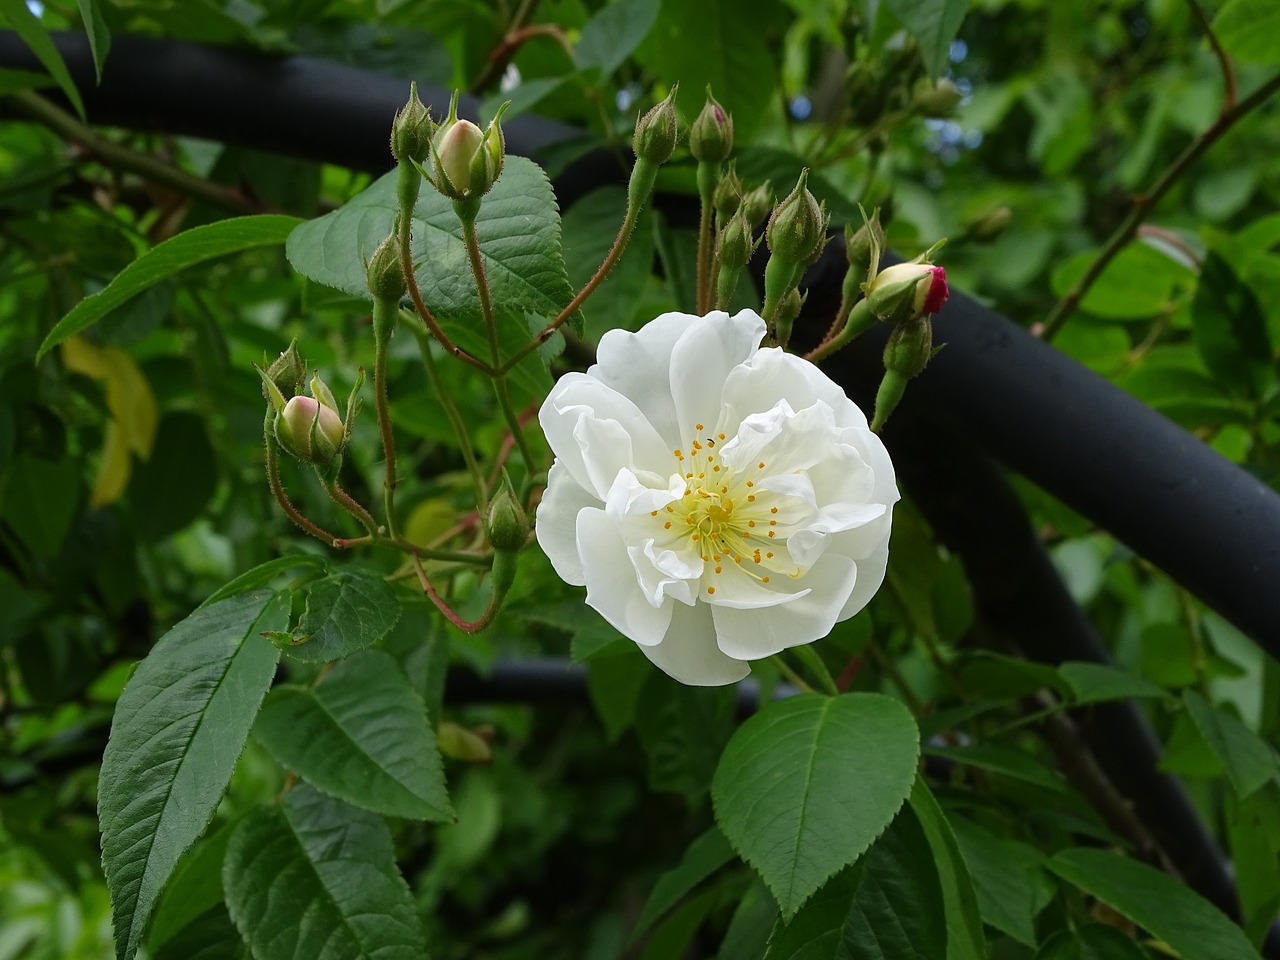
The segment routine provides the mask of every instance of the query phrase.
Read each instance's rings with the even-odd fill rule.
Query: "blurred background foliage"
[[[981,0],[917,5],[903,0],[672,0],[605,5],[595,0],[432,0],[122,0],[30,3],[43,27],[79,29],[85,9],[111,34],[134,33],[327,58],[404,79],[477,90],[489,115],[502,100],[589,130],[585,144],[625,151],[635,115],[679,80],[683,113],[693,116],[708,82],[736,119],[738,175],[783,191],[807,163],[838,224],[858,219],[857,204],[886,208],[890,246],[909,256],[948,236],[942,259],[954,284],[1026,326],[1043,324],[1144,190],[1220,116],[1225,74],[1187,0]],[[159,635],[235,574],[284,553],[324,551],[295,532],[273,506],[261,473],[262,396],[252,367],[294,339],[341,397],[373,352],[366,306],[294,275],[280,250],[251,251],[162,282],[35,364],[35,348],[58,319],[153,244],[229,211],[116,166],[11,111],[0,126],[0,891],[0,959],[111,956],[109,910],[97,849],[94,782],[114,703],[131,668]],[[733,691],[676,689],[593,617],[532,550],[499,628],[473,639],[442,629],[426,603],[410,608],[387,643],[432,711],[481,739],[486,762],[454,757],[446,767],[458,823],[435,832],[398,823],[400,863],[428,923],[435,956],[491,958],[757,956],[764,896],[743,871],[723,871],[664,918],[647,944],[623,954],[636,914],[657,877],[709,823],[707,783],[736,715]],[[1274,486],[1280,479],[1274,346],[1280,334],[1280,129],[1273,105],[1243,119],[1175,182],[1053,342]],[[1096,809],[1054,774],[1055,759],[1020,720],[1026,694],[1045,685],[1086,704],[1100,688],[981,651],[963,569],[907,503],[895,528],[890,579],[868,614],[840,626],[821,652],[848,683],[906,698],[930,734],[959,731],[990,744],[984,771],[958,769],[942,796],[957,826],[998,958],[1077,957],[1046,946],[1079,906],[1043,870],[1043,857],[1071,835],[1110,836]],[[1027,483],[1019,487],[1075,599],[1084,605],[1166,745],[1163,766],[1180,775],[1236,862],[1248,929],[1256,941],[1280,907],[1280,814],[1272,746],[1280,724],[1280,671],[1251,643],[1110,536]],[[104,130],[107,139],[233,191],[248,208],[311,216],[338,206],[371,182],[368,175],[189,137]],[[426,543],[470,509],[461,458],[407,337],[399,337],[392,367],[408,537]],[[590,338],[685,303],[690,230],[651,211],[630,254],[585,312]],[[587,660],[594,712],[576,705],[444,706],[441,694],[446,663],[484,670],[499,657],[567,654]],[[608,187],[562,211],[571,279],[580,285],[611,241],[626,200]],[[252,742],[210,835],[187,860],[217,848],[220,827],[279,790],[284,772]],[[1211,3],[1243,94],[1273,75],[1280,53]],[[482,453],[495,455],[503,437],[487,390],[455,363],[443,368]],[[382,484],[374,424],[363,418],[344,471],[348,490],[371,501]],[[901,27],[921,5],[954,18],[960,29],[910,40]],[[318,486],[297,469],[286,480],[310,514],[339,522]],[[1227,718],[1227,747],[1196,721],[1186,689]],[[162,935],[171,892],[153,930],[152,956],[197,956]],[[692,163],[664,169],[661,190],[693,192]],[[4,92],[50,86],[46,79],[0,70]],[[1025,883],[1006,882],[1012,856]],[[1266,3],[1233,2],[1262,17]]]

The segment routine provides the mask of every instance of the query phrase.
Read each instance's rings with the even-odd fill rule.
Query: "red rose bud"
[[[703,109],[690,128],[689,149],[697,161],[717,164],[725,160],[733,150],[733,124],[732,117],[714,98],[708,85],[707,92],[707,101]]]
[[[275,421],[275,431],[277,440],[285,451],[303,461],[322,467],[329,467],[341,451],[344,441],[344,428],[341,420],[334,410],[311,397],[300,395],[290,399]]]
[[[808,264],[817,258],[827,241],[826,233],[829,222],[829,216],[807,188],[808,169],[804,169],[792,192],[774,209],[766,229],[766,241],[772,254],[791,264],[799,265]]]
[[[898,324],[906,324],[925,316],[938,312],[946,301],[949,294],[945,271],[942,267],[925,263],[905,263],[889,267],[879,272],[868,286],[867,297],[873,313],[883,321]]]
[[[433,126],[428,110],[417,97],[416,83],[411,85],[411,93],[408,101],[397,113],[393,123],[391,137],[391,148],[393,155],[397,160],[410,159],[419,163],[424,162],[430,152],[430,143]]]
[[[666,162],[674,151],[678,138],[675,102],[678,85],[676,85],[662,102],[653,107],[637,121],[632,143],[636,158],[658,165]]]

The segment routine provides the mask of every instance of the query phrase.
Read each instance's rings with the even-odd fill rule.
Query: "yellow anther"
[[[655,517],[659,514],[657,510],[653,510],[650,515]]]
[[[763,469],[765,466],[765,462],[762,461],[758,463],[758,468]]]
[[[754,520],[748,520],[748,526],[753,528],[756,524]]]
[[[765,554],[766,558],[772,559],[775,555],[771,552],[768,552]]]
[[[750,502],[754,502],[756,498],[755,495],[748,495],[746,499]]]
[[[714,569],[715,573],[719,574],[720,573],[722,572],[722,567],[717,565]]]
[[[766,584],[770,582],[770,577],[766,576],[762,578],[762,582]]]
[[[724,440],[726,436],[723,432],[718,434],[718,439],[723,440]]]
[[[777,514],[778,512],[778,508],[773,506],[770,510],[771,514]]]
[[[754,487],[754,482],[752,481],[747,481],[745,485],[749,488]]]
[[[708,588],[708,592],[709,594],[713,594],[716,592],[716,588],[713,586],[709,586]]]
[[[776,534],[776,531],[771,530],[767,533],[770,538],[774,538]]]
[[[704,428],[703,424],[699,423],[697,423],[694,428],[698,431],[702,431]]]
[[[664,529],[670,529],[672,525],[671,521],[666,521],[664,524]]]

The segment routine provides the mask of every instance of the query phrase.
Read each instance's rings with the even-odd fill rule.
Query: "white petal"
[[[724,387],[723,402],[739,421],[752,414],[769,410],[785,398],[794,410],[804,409],[821,400],[834,412],[836,426],[868,428],[866,417],[838,386],[815,365],[808,361],[776,348],[758,350],[750,359],[730,373]]]
[[[770,656],[786,648],[812,642],[827,635],[837,620],[856,581],[857,570],[853,561],[841,556],[828,554],[796,583],[809,590],[793,601],[778,606],[750,609],[737,609],[721,605],[712,606],[720,650],[737,659],[751,660]]]
[[[637,471],[655,471],[664,476],[669,473],[673,455],[639,409],[625,396],[587,375],[570,373],[558,381],[540,410],[539,419],[552,450],[581,486],[591,491],[603,500],[619,470],[625,467]]]
[[[598,362],[589,368],[587,373],[631,400],[658,432],[665,446],[674,448],[680,445],[680,435],[676,425],[675,407],[671,391],[670,374],[673,349],[680,337],[698,317],[674,312],[661,315],[634,333],[616,329],[608,331],[600,340],[597,350]]]
[[[888,559],[888,540],[887,533],[880,546],[864,559],[857,560],[857,577],[852,591],[837,619],[843,621],[850,618],[864,608],[881,586],[885,577]]]
[[[755,354],[766,329],[763,321],[752,311],[744,310],[732,317],[721,311],[715,311],[691,325],[676,345],[671,358],[670,383],[682,445],[687,446],[694,438],[695,423],[702,422],[709,429],[728,422],[722,418],[722,396],[729,373]]]
[[[601,501],[579,485],[561,462],[555,461],[548,474],[548,483],[535,515],[535,529],[538,542],[550,560],[555,571],[565,582],[577,586],[586,584],[577,545],[577,516],[582,509],[603,507]]]
[[[750,671],[749,664],[725,655],[717,644],[716,632],[710,609],[702,603],[690,607],[676,605],[668,632],[659,645],[641,647],[642,652],[659,668],[678,681],[689,685],[712,686],[733,683],[746,677]]]
[[[622,538],[618,524],[602,510],[586,509],[579,512],[577,529],[578,543],[587,590],[587,602],[624,635],[644,647],[661,642],[671,620],[674,601],[668,599],[657,607],[651,605],[642,590],[636,568]]]

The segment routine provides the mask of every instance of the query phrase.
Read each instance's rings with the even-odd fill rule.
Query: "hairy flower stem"
[[[1225,105],[1220,115],[1208,129],[1185,149],[1161,175],[1147,192],[1134,197],[1129,213],[1108,239],[1103,249],[1072,289],[1059,301],[1046,320],[1040,336],[1050,342],[1066,323],[1076,308],[1109,264],[1134,237],[1147,214],[1203,153],[1227,132],[1238,121],[1263,103],[1280,88],[1280,73],[1267,81],[1247,97],[1230,107]]]
[[[475,226],[474,212],[469,217],[455,204],[463,227],[464,243],[475,282],[491,351],[492,370],[490,374],[501,410],[524,461],[527,475],[532,474],[537,466],[511,398],[507,376],[501,369],[501,357],[496,320]]]
[[[830,338],[806,355],[806,359],[818,363],[843,347],[874,325],[876,319],[870,308],[868,300],[864,298],[855,304],[848,310],[843,327],[834,337]],[[842,303],[841,312],[845,309]]]
[[[423,300],[415,275],[410,248],[412,232],[412,212],[421,176],[412,164],[402,161],[398,169],[398,197],[400,204],[398,220],[400,259],[407,291],[417,313],[435,338],[449,354],[466,362],[487,375],[494,374],[489,366],[452,343]],[[406,185],[410,174],[415,179],[415,185],[410,194]],[[404,203],[409,197],[414,198],[408,203]]]
[[[488,502],[488,488],[481,470],[468,432],[457,407],[442,381],[432,351],[431,341],[428,333],[415,323],[409,326],[415,335],[429,380],[458,440],[464,461],[473,486],[480,515],[487,514]]]
[[[625,251],[637,225],[641,204],[630,202],[624,220],[612,246],[597,270],[565,308],[532,339],[516,351],[500,368],[501,373],[508,372],[527,356],[551,338],[554,334],[580,307],[595,291],[607,277]]]
[[[281,509],[289,519],[304,531],[331,546],[343,546],[342,541],[326,531],[304,516],[291,501],[284,490],[279,473],[279,453],[272,433],[273,411],[268,409],[264,420],[265,452],[265,465],[268,482],[272,495]]]
[[[378,525],[371,513],[344,491],[335,478],[325,476],[317,470],[324,488],[331,500],[363,526],[371,538],[377,538],[379,534]]]
[[[696,311],[697,315],[704,315],[710,310],[713,284],[711,274],[713,247],[712,226],[713,198],[720,176],[720,164],[699,161],[696,174],[700,201],[700,214],[696,270]]]
[[[412,554],[411,558],[416,575],[424,592],[450,623],[463,632],[469,634],[475,634],[481,632],[491,623],[501,607],[506,591],[499,592],[496,584],[488,605],[480,617],[474,621],[467,621],[454,611],[441,596],[428,577],[417,554]]]
[[[390,416],[387,382],[387,356],[399,308],[396,299],[374,298],[373,321],[375,346],[374,377],[375,406],[385,463],[384,496],[384,507],[387,533],[394,540],[399,538],[398,526],[394,506],[395,491],[398,483],[395,443]]]

